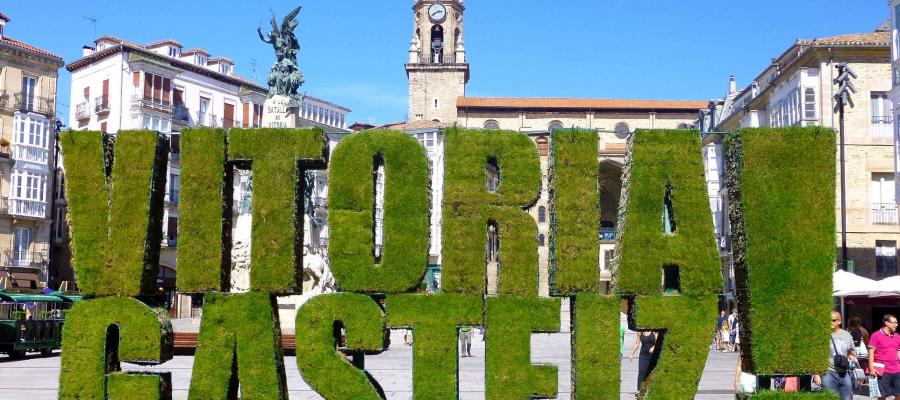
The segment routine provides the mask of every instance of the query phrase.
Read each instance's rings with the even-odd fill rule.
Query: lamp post
[[[845,127],[844,121],[845,113],[845,106],[848,105],[853,109],[854,105],[851,95],[857,91],[851,79],[856,79],[857,75],[852,71],[847,62],[843,62],[836,65],[838,76],[832,81],[838,88],[834,95],[835,103],[835,110],[839,115],[839,131],[840,175],[841,225],[841,238],[842,242],[841,249],[841,269],[847,270],[848,259],[847,252],[846,217],[846,193],[844,137]]]

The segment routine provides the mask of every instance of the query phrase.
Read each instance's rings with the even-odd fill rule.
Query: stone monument
[[[293,128],[298,126],[298,117],[299,109],[304,97],[298,93],[299,87],[305,82],[297,60],[297,54],[299,50],[299,42],[293,31],[299,24],[296,18],[302,7],[298,6],[284,17],[280,28],[273,11],[270,23],[273,29],[265,36],[259,26],[257,32],[261,41],[272,45],[277,60],[270,70],[267,83],[269,88],[268,97],[264,104],[262,123],[263,127],[278,128]]]

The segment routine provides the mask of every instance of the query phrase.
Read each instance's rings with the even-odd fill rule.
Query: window
[[[227,64],[222,63],[218,65],[220,66],[219,71],[224,74],[230,74],[231,70],[231,66]]]
[[[539,234],[537,239],[538,243],[538,245],[542,247],[545,246],[545,235],[543,234]]]
[[[178,218],[169,216],[167,222],[167,245],[174,248],[177,244],[178,230]]]
[[[486,164],[486,184],[488,191],[493,192],[499,192],[500,176],[500,168],[495,158],[489,158]]]
[[[23,104],[27,110],[33,110],[36,90],[36,84],[37,80],[35,77],[27,76],[22,76],[22,100]]]
[[[536,141],[537,146],[539,153],[540,156],[547,156],[548,154],[548,139],[545,137],[539,137]]]
[[[548,124],[548,131],[552,132],[555,130],[564,128],[562,122],[558,121],[553,121]]]
[[[198,54],[196,57],[197,63],[198,65],[205,66],[207,60],[205,56]]]
[[[628,136],[629,135],[631,130],[629,125],[624,122],[620,122],[615,125],[614,130],[616,136],[620,138],[624,138]]]
[[[45,191],[47,175],[30,171],[14,170],[12,174],[12,184],[13,188],[11,197],[15,199],[38,201],[42,202],[45,201]]]
[[[804,119],[811,120],[815,120],[817,115],[816,108],[816,96],[815,89],[810,87],[804,90]]]
[[[499,124],[496,120],[488,120],[484,122],[483,128],[486,129],[494,130],[498,130],[500,129]]]
[[[897,210],[897,205],[895,201],[895,188],[894,175],[891,173],[872,173],[870,189],[870,198],[872,214],[872,223],[878,225],[894,225],[899,224]]]
[[[171,104],[171,79],[149,73],[145,73],[144,82],[144,91],[143,96],[145,101],[149,101],[154,103],[167,105]]]
[[[174,203],[178,203],[179,201],[180,175],[176,174],[170,174],[169,179],[169,198],[170,202]]]
[[[170,128],[170,120],[167,118],[163,118],[156,116],[147,115],[143,115],[142,129],[153,130],[160,132],[169,132]]]
[[[49,120],[41,117],[36,117],[28,115],[17,114],[14,118],[14,129],[16,133],[14,137],[14,144],[31,146],[46,149],[48,148],[49,124]]]
[[[438,100],[436,97],[434,100],[434,108],[437,109],[438,107]]]
[[[31,231],[29,228],[23,228],[16,228],[14,236],[14,252],[13,256],[15,264],[18,266],[27,266],[31,261],[29,254]]]
[[[896,250],[896,241],[876,241],[876,279],[881,279],[897,275]]]
[[[498,230],[495,224],[489,223],[487,230],[487,247],[486,251],[487,261],[490,262],[495,263],[499,262],[499,235]]]
[[[198,122],[202,125],[209,125],[207,118],[207,111],[209,107],[210,99],[205,97],[200,97],[198,117]]]
[[[179,57],[180,55],[180,50],[176,47],[169,47],[169,51],[168,52],[170,57]]]
[[[546,222],[546,209],[543,205],[538,208],[538,222],[542,223]]]
[[[893,105],[887,94],[883,92],[871,92],[871,112],[872,120],[871,129],[873,137],[888,138],[892,137],[891,127],[893,122],[892,115],[892,111]]]

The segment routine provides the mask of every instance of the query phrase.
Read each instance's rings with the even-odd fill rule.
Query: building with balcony
[[[811,40],[798,40],[781,54],[746,87],[738,91],[732,77],[728,93],[724,98],[710,101],[707,108],[698,114],[698,124],[704,133],[707,152],[705,158],[710,195],[717,198],[711,201],[723,262],[723,273],[734,289],[734,275],[731,267],[730,232],[726,216],[721,215],[727,200],[724,178],[723,157],[719,132],[727,133],[745,127],[823,126],[839,130],[839,117],[832,97],[836,89],[832,82],[836,72],[835,64],[846,62],[859,76],[853,81],[859,92],[853,95],[855,107],[845,107],[845,156],[846,209],[841,208],[840,173],[835,183],[836,209],[836,252],[839,264],[841,251],[841,218],[846,216],[847,224],[848,268],[859,275],[874,279],[897,275],[895,249],[900,236],[900,221],[897,217],[894,178],[894,152],[892,133],[894,107],[888,94],[891,88],[890,32],[880,28],[873,32],[843,35]],[[860,309],[859,313],[871,313],[870,309]],[[836,148],[837,163],[841,161]]]
[[[49,270],[49,243],[53,220],[50,212],[53,201],[52,193],[55,164],[55,110],[58,70],[63,64],[62,58],[47,51],[6,36],[10,19],[0,12],[0,289],[17,287],[54,286],[56,280]]]
[[[156,130],[169,136],[170,144],[160,261],[161,282],[170,282],[177,272],[177,259],[180,182],[180,133],[183,129],[200,126],[230,129],[236,127],[250,128],[261,126],[263,107],[268,91],[267,87],[234,74],[234,61],[226,57],[211,57],[210,53],[200,48],[184,49],[179,41],[168,39],[142,45],[112,36],[102,36],[95,40],[94,47],[83,47],[83,57],[70,63],[66,67],[72,74],[70,121],[74,130],[96,130],[112,134],[121,130],[144,129]],[[341,131],[349,109],[311,96],[306,96],[301,112],[300,126],[320,126],[327,131]],[[250,191],[252,187],[252,177],[249,171],[240,170],[235,175],[235,227],[250,215]],[[177,294],[174,285],[161,287],[169,300],[170,312],[173,316],[193,316],[190,297]],[[67,240],[63,236],[58,243],[63,248]],[[61,257],[61,262],[67,262],[68,258]],[[62,208],[57,215],[65,215]]]

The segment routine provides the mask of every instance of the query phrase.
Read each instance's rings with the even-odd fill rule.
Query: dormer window
[[[228,64],[222,63],[220,64],[219,65],[219,72],[223,73],[224,74],[230,74],[231,72],[231,66]]]
[[[176,58],[180,56],[180,49],[179,49],[176,47],[169,47],[168,53],[170,57],[174,57]]]
[[[197,65],[204,66],[206,65],[207,59],[205,56],[198,54],[197,53],[196,58]]]

